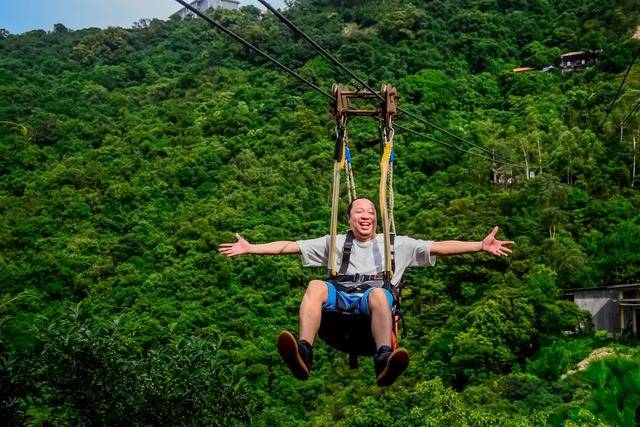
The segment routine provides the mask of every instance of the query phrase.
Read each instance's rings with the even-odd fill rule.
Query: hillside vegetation
[[[397,86],[400,106],[519,165],[527,163],[537,177],[529,179],[523,166],[501,168],[510,185],[492,183],[495,165],[476,156],[483,153],[403,116],[397,122],[472,152],[468,154],[399,130],[396,136],[396,220],[399,233],[429,240],[480,240],[496,224],[516,245],[510,258],[470,255],[439,259],[436,268],[408,271],[403,302],[406,324],[400,340],[413,359],[407,372],[391,389],[376,388],[372,364],[363,358],[359,370],[349,371],[346,356],[317,343],[311,380],[297,383],[279,360],[274,343],[281,329],[297,330],[298,305],[308,281],[324,272],[301,268],[299,257],[220,257],[216,249],[239,233],[252,242],[318,237],[328,233],[334,126],[326,99],[199,20],[142,20],[131,28],[69,30],[60,23],[50,32],[39,30],[14,36],[0,30],[0,422],[4,425],[236,425],[503,425],[634,425],[640,421],[640,360],[634,339],[625,335],[614,339],[590,331],[588,315],[561,297],[563,290],[640,281],[640,180],[632,181],[633,137],[640,143],[638,114],[630,117],[621,135],[619,126],[640,98],[640,67],[634,65],[606,121],[602,123],[639,43],[631,37],[640,21],[637,1],[584,0],[536,1],[413,1],[297,0],[286,10],[287,16],[366,81]],[[216,19],[328,91],[334,81],[350,84],[271,16],[246,6],[240,11],[212,13]],[[358,194],[375,198],[378,182],[378,149],[357,147],[377,137],[377,122],[362,118],[349,123]],[[579,50],[599,51],[599,64],[583,71],[515,74],[513,67],[558,65],[561,53]],[[611,347],[616,355],[592,362],[587,369],[563,377],[596,348]]]

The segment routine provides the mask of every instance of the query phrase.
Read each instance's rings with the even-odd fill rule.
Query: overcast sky
[[[17,34],[36,29],[52,30],[54,24],[61,23],[71,29],[78,29],[90,27],[99,27],[104,28],[110,26],[131,27],[134,22],[142,18],[156,18],[165,19],[182,7],[174,0],[0,0],[0,28],[4,28],[13,34]],[[277,8],[284,8],[284,0],[271,0],[270,4]],[[254,0],[240,0],[242,5],[253,4],[259,7],[264,8],[260,3]]]

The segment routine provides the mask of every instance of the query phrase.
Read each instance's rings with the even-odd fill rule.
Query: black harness
[[[402,285],[402,281],[396,286],[391,285],[391,276],[390,272],[381,272],[371,275],[364,275],[360,274],[350,275],[345,274],[348,268],[353,247],[353,241],[355,236],[352,230],[348,230],[343,247],[341,266],[337,274],[332,276],[330,272],[327,280],[333,284],[336,290],[350,294],[354,294],[363,293],[369,289],[379,287],[388,290],[393,295],[394,303],[394,313],[399,311],[399,292]],[[391,260],[392,270],[395,270],[394,242],[395,234],[390,234],[391,252]],[[355,306],[345,306],[342,300],[338,297],[337,302],[340,311],[349,312],[355,310]],[[382,286],[378,285],[382,281]]]

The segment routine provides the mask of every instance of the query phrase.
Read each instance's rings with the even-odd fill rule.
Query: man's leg
[[[296,340],[292,334],[284,330],[278,338],[278,350],[285,363],[296,378],[303,380],[308,379],[313,357],[312,346],[321,323],[322,305],[327,301],[329,294],[328,285],[320,280],[314,280],[309,283],[300,307],[300,339]]]
[[[368,305],[372,320],[371,323],[372,334],[377,348],[384,346],[391,346],[392,322],[392,315],[387,296],[383,289],[377,288],[371,291],[368,296]]]
[[[328,295],[328,288],[326,283],[321,280],[312,280],[308,286],[300,306],[299,317],[299,331],[300,339],[306,341],[311,345],[313,345],[316,335],[320,327],[322,311],[322,305],[327,301]]]
[[[387,292],[379,287],[370,291],[367,297],[368,306],[372,321],[371,326],[372,330],[372,334],[376,343],[377,352],[374,358],[374,368],[376,372],[376,381],[378,386],[388,386],[394,383],[397,378],[402,374],[409,364],[409,355],[405,348],[398,348],[394,351],[391,346],[392,336],[392,314],[388,297]]]

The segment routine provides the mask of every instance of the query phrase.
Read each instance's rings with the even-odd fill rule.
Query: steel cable
[[[230,30],[218,22],[205,15],[197,9],[182,0],[174,0],[221,31],[255,52],[272,62],[288,73],[299,79],[317,91],[330,99],[335,99],[332,95],[325,91],[296,72],[278,61],[252,44]]]
[[[623,86],[632,68],[640,50],[640,43],[636,49],[633,56],[631,63],[627,69],[623,79],[618,89],[616,94],[608,108],[608,110],[603,120],[600,125],[601,130],[613,108],[613,106],[617,100],[621,92]]]

